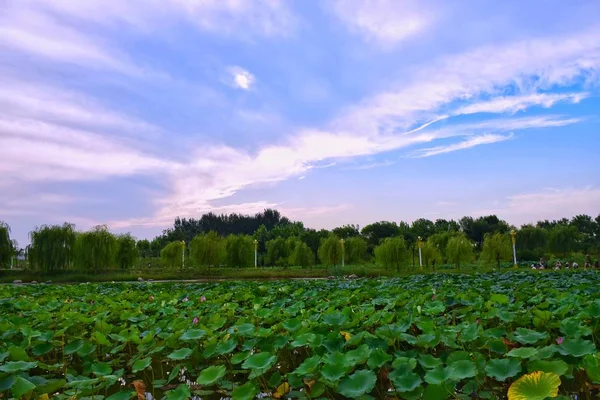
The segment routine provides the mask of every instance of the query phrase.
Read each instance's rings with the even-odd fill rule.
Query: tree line
[[[438,219],[434,221],[422,218],[411,223],[403,222],[380,221],[364,226],[361,230],[358,225],[346,225],[329,230],[305,228],[302,222],[292,221],[275,210],[268,209],[254,215],[208,213],[197,219],[176,218],[173,227],[165,230],[152,240],[137,240],[129,234],[113,235],[106,226],[100,226],[86,232],[78,232],[72,224],[37,227],[30,234],[31,244],[22,250],[10,237],[10,226],[0,222],[0,266],[7,268],[17,254],[26,257],[29,268],[49,273],[67,269],[75,269],[95,273],[109,269],[128,269],[141,259],[152,259],[160,257],[169,268],[198,267],[254,267],[255,247],[258,266],[292,266],[311,267],[315,265],[364,264],[373,262],[387,268],[398,269],[418,265],[419,246],[423,265],[429,267],[444,265],[459,266],[477,261],[489,266],[512,261],[512,246],[509,232],[513,229],[517,230],[516,245],[519,260],[533,261],[543,257],[547,259],[574,257],[592,254],[596,257],[600,251],[600,215],[595,218],[585,215],[524,225],[517,229],[494,215],[478,217],[464,217],[458,220]]]

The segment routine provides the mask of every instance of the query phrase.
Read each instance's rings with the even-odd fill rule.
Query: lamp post
[[[342,251],[341,259],[342,267],[344,267],[344,252],[345,254],[344,247],[344,239],[342,239],[340,240]]]
[[[185,241],[182,240],[181,242],[182,244],[182,269],[184,268],[185,254]]]
[[[418,243],[419,261],[419,265],[421,269],[422,267],[422,239],[419,235],[418,237]]]
[[[511,240],[512,240],[513,257],[514,267],[517,268],[516,248],[516,232],[514,229],[510,231]]]
[[[256,269],[257,267],[257,254],[258,244],[258,240],[255,239],[254,242],[254,265]]]

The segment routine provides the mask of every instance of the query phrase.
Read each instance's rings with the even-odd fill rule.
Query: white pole
[[[515,243],[512,244],[513,250],[513,257],[514,265],[517,265],[516,251],[516,247]]]
[[[422,251],[420,247],[419,248],[419,262],[421,268],[422,266]]]
[[[257,250],[255,247],[254,256],[254,265],[256,269],[257,267]]]
[[[182,269],[184,268],[185,254],[185,243],[186,242],[182,241],[183,246],[182,247]]]
[[[341,243],[342,251],[342,260],[341,258],[342,263],[342,267],[344,267],[344,255],[345,251],[344,246],[344,239],[341,239]]]

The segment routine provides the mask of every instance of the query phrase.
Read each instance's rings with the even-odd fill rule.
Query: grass
[[[117,270],[110,270],[94,275],[79,271],[70,270],[62,271],[49,275],[34,271],[14,270],[0,270],[0,283],[11,283],[16,280],[24,282],[45,282],[50,280],[57,283],[98,282],[112,282],[135,281],[140,277],[146,280],[202,280],[279,279],[339,277],[353,274],[360,277],[399,276],[428,273],[446,272],[463,273],[487,272],[492,270],[487,267],[480,267],[475,264],[458,269],[447,267],[438,268],[434,270],[426,268],[421,269],[410,266],[398,272],[394,270],[387,270],[377,266],[365,264],[345,266],[305,268],[294,267],[224,268],[212,268],[208,269],[188,268],[181,270],[173,270],[157,267],[152,268],[140,267],[125,271]]]

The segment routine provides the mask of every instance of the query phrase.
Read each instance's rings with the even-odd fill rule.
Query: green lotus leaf
[[[479,327],[477,324],[473,323],[469,323],[462,327],[459,338],[460,341],[468,343],[473,341],[479,337]]]
[[[586,355],[583,359],[583,366],[588,376],[592,382],[596,384],[600,383],[600,358],[598,354],[592,355]]]
[[[576,338],[591,335],[591,328],[582,324],[581,321],[575,318],[567,318],[561,321],[560,327],[560,331],[567,337],[572,338]]]
[[[220,343],[215,347],[215,351],[214,354],[217,355],[222,355],[231,353],[237,346],[237,342],[235,340],[231,339]]]
[[[558,346],[557,346],[553,344],[551,345],[545,346],[537,349],[537,353],[530,359],[547,359],[552,357],[558,350]]]
[[[332,313],[323,315],[323,322],[328,325],[331,326],[341,326],[347,322],[348,318],[343,314],[339,312],[336,312]]]
[[[106,398],[106,400],[129,400],[135,393],[136,392],[130,391],[119,391]]]
[[[166,400],[186,400],[190,398],[191,396],[190,389],[187,385],[183,384],[180,384],[176,389],[166,392]]]
[[[586,355],[596,353],[596,347],[594,343],[588,340],[580,339],[565,339],[558,347],[559,353],[563,355],[570,355],[576,357],[582,357]]]
[[[477,368],[476,364],[472,361],[468,360],[460,360],[452,363],[448,367],[450,374],[450,379],[457,380],[473,377],[477,375]]]
[[[507,295],[503,294],[492,294],[490,297],[490,302],[501,305],[509,304],[510,300],[510,299]]]
[[[305,346],[307,346],[313,341],[316,339],[316,335],[313,333],[303,333],[305,334],[298,335],[294,341],[290,344],[293,348]]]
[[[333,363],[334,364],[327,363],[321,368],[321,373],[322,377],[332,382],[338,382],[342,377],[346,376],[351,369],[351,367],[340,363],[339,364]]]
[[[37,357],[44,355],[50,352],[54,349],[54,347],[51,343],[47,342],[43,342],[45,343],[40,343],[33,347],[32,352],[33,355]]]
[[[205,336],[206,334],[205,330],[199,329],[192,329],[185,331],[179,338],[180,340],[185,341],[197,340]]]
[[[511,357],[520,358],[531,358],[536,355],[538,351],[536,348],[528,347],[522,347],[520,348],[516,348],[507,353],[507,356]]]
[[[253,354],[246,359],[242,364],[242,368],[247,369],[253,369],[264,370],[270,368],[275,362],[278,357],[274,356],[267,352],[262,352],[260,353]]]
[[[300,329],[302,326],[302,320],[298,318],[294,318],[283,322],[283,327],[288,331],[293,333]]]
[[[376,369],[381,368],[385,364],[392,360],[392,356],[387,353],[378,347],[377,349],[371,351],[367,364],[370,369]]]
[[[65,346],[63,351],[65,355],[69,355],[75,353],[82,348],[83,344],[84,344],[83,340],[79,339],[74,341],[70,343]]]
[[[182,360],[188,358],[193,352],[193,350],[189,348],[182,348],[175,351],[174,351],[167,356],[169,359],[176,360]]]
[[[9,375],[2,378],[0,378],[0,392],[2,392],[10,389],[12,386],[14,382],[14,375]]]
[[[388,375],[397,392],[409,392],[413,390],[419,386],[422,382],[420,377],[416,373],[408,371],[404,369],[396,369]]]
[[[93,364],[92,363],[91,369],[92,373],[97,376],[104,376],[109,375],[112,373],[112,369],[110,365],[104,362],[98,362]]]
[[[11,389],[13,395],[16,399],[20,399],[23,395],[30,392],[34,390],[36,386],[30,381],[19,376],[15,376]]]
[[[539,332],[524,328],[517,328],[514,335],[514,339],[518,342],[522,344],[534,344],[542,340],[548,339],[549,335],[545,332]]]
[[[522,376],[509,387],[508,394],[508,400],[543,400],[549,397],[556,397],[558,393],[558,388],[561,383],[559,376],[553,373],[549,373],[538,371]]]
[[[205,385],[212,385],[220,379],[226,374],[226,367],[222,365],[216,366],[211,366],[201,371],[201,372],[196,381],[198,384]]]
[[[500,382],[503,382],[507,379],[515,376],[521,372],[521,364],[520,360],[513,358],[508,358],[504,359],[490,359],[485,368],[487,376],[491,377]]]
[[[85,357],[95,352],[96,350],[96,345],[95,345],[90,342],[85,341],[82,346],[78,349],[77,354],[81,357]]]
[[[250,400],[254,399],[259,392],[259,388],[252,382],[247,382],[246,384],[239,386],[233,390],[232,395],[232,400]]]
[[[98,345],[105,346],[110,346],[111,344],[110,342],[102,332],[97,331],[95,332],[94,332],[92,336]]]
[[[372,391],[375,385],[377,379],[376,374],[369,370],[359,370],[342,380],[337,387],[337,391],[342,395],[349,398],[358,398]]]
[[[442,384],[434,385],[429,384],[425,389],[420,399],[425,400],[445,400],[449,398],[454,392],[454,387],[449,389],[447,386]]]
[[[421,366],[426,369],[431,369],[442,365],[442,360],[434,357],[432,355],[428,354],[419,354],[418,359],[418,361]]]
[[[535,360],[531,361],[527,364],[527,368],[530,373],[535,371],[550,372],[554,373],[560,376],[565,375],[569,368],[568,364],[562,360],[554,360],[550,361],[542,360]]]
[[[371,353],[371,349],[366,345],[362,345],[355,349],[345,353],[349,363],[354,366],[356,365],[365,363],[368,359]]]
[[[441,384],[445,382],[451,378],[451,372],[449,368],[443,368],[442,366],[438,366],[426,372],[424,379],[428,384],[436,385]]]
[[[52,380],[47,380],[47,382],[43,383],[44,384],[38,383],[36,385],[36,392],[39,393],[54,393],[66,386],[67,383],[65,379],[54,379]]]
[[[136,361],[134,363],[132,367],[132,372],[137,373],[135,372],[141,371],[145,369],[150,366],[151,362],[151,358],[144,358]]]
[[[297,374],[302,375],[312,374],[316,369],[319,365],[322,359],[318,356],[314,356],[304,360],[297,368],[294,372]]]
[[[238,364],[242,362],[248,358],[251,354],[250,350],[245,352],[237,353],[232,356],[230,362],[234,365]]]
[[[36,367],[38,363],[36,362],[16,361],[13,361],[0,365],[0,371],[8,373],[12,373],[30,370]]]

